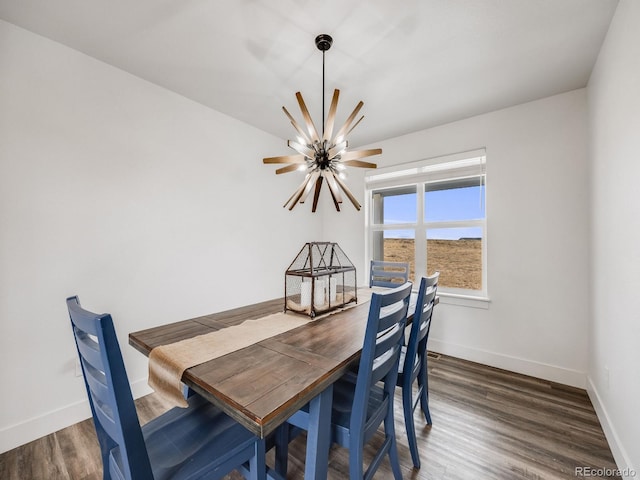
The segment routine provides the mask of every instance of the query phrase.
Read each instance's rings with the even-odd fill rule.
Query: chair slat
[[[98,401],[94,400],[93,405],[94,409],[94,413],[102,429],[104,429],[108,436],[113,439],[118,438],[121,434],[121,426],[114,420],[112,411],[104,404]]]
[[[77,342],[77,346],[82,359],[96,369],[104,372],[105,368],[104,359],[101,353],[99,345],[96,340],[85,332],[76,328],[75,330]]]
[[[83,358],[83,370],[85,377],[85,379],[91,391],[91,395],[102,403],[107,404],[112,402],[113,395],[111,390],[107,384],[107,381],[104,373],[85,363]]]
[[[369,283],[370,287],[378,286],[379,287],[394,288],[399,286],[408,281],[409,271],[409,264],[404,262],[390,262],[386,261],[372,260],[370,266],[370,278]]]

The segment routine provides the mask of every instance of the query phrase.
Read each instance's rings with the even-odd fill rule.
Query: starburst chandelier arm
[[[306,163],[304,155],[291,155],[287,156],[268,157],[263,159],[263,164],[304,164]]]
[[[339,177],[340,176],[334,176],[334,177],[336,181],[345,193],[354,206],[358,211],[361,209],[361,206],[353,195],[348,188],[342,181]]]
[[[315,189],[312,207],[312,213],[316,212],[319,196],[323,181],[323,177],[321,174],[317,179],[315,185]]]
[[[340,163],[346,166],[356,167],[361,168],[377,168],[377,164],[356,160],[348,160],[346,161],[341,161]]]
[[[339,187],[335,179],[335,173],[330,170],[326,176],[328,185],[331,193],[334,199],[334,202],[338,203],[342,203],[342,197],[339,191]]]
[[[348,147],[348,143],[347,141],[343,141],[343,142],[338,143],[328,151],[328,156],[331,160],[332,159],[337,155],[339,155],[343,153]]]
[[[358,121],[351,127],[345,135],[345,137],[349,136],[349,135],[357,126],[364,118],[364,115],[362,115]]]
[[[295,197],[296,199],[295,203],[293,201],[293,206],[289,209],[293,208],[297,202],[297,200],[304,190],[311,176],[311,173],[307,173],[304,180],[303,181],[296,190],[289,198],[285,203],[283,206],[283,208],[287,206]]]
[[[317,179],[320,175],[321,174],[317,171],[312,173],[311,177],[308,181],[302,193],[299,198],[299,203],[304,203],[308,196],[311,190],[312,186],[316,183]],[[290,209],[294,208],[292,206]]]
[[[312,142],[308,136],[303,130],[297,122],[284,106],[282,108],[284,112],[289,119],[291,123],[294,128],[299,134],[304,142],[307,144],[311,144]]]
[[[344,153],[341,157],[342,162],[346,164],[345,161],[354,160],[371,156],[378,155],[382,153],[382,149],[377,148],[375,149],[370,149],[353,151]],[[369,168],[375,168],[374,166]]]
[[[312,142],[318,142],[320,141],[318,133],[316,128],[310,115],[303,98],[300,92],[296,92],[296,96],[304,119]]]
[[[315,176],[312,174],[310,174],[305,181],[303,187],[299,189],[294,197],[291,201],[289,207],[290,211],[296,206],[298,202],[303,203],[309,191],[315,180]]]
[[[297,164],[291,164],[280,168],[275,171],[276,174],[280,174],[287,173],[289,172],[298,170],[301,166]]]
[[[302,145],[294,141],[288,140],[287,145],[295,151],[311,160],[315,160],[316,152],[312,149],[305,145]]]
[[[329,141],[331,138],[335,121],[335,117],[337,109],[338,100],[340,91],[337,89],[335,89],[333,95],[332,100],[328,114],[326,123],[325,128],[323,134],[323,141]]]
[[[306,134],[296,122],[296,124],[292,123],[296,132],[300,135],[299,140],[302,140],[305,144],[310,145],[313,143],[308,137]]]
[[[329,190],[331,194],[333,202],[335,207],[338,212],[340,211],[340,203],[342,203],[342,199],[340,194],[332,172],[330,172],[326,175],[327,181],[327,185],[329,186]],[[333,185],[331,184],[333,180]]]
[[[335,140],[339,141],[347,135],[344,134],[348,131],[351,124],[357,115],[364,104],[361,100],[355,108],[351,115],[347,119],[344,124],[341,128],[336,135]]]

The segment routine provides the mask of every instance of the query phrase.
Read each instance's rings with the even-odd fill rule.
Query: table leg
[[[306,459],[305,462],[305,480],[311,480],[315,479],[324,480],[327,478],[328,470],[328,458],[331,441],[331,414],[333,390],[333,386],[331,385],[312,400],[309,405],[309,422],[307,434]]]

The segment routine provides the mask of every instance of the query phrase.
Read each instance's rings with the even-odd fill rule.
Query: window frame
[[[483,303],[488,303],[487,264],[487,220],[486,189],[486,153],[484,148],[472,151],[422,160],[369,171],[365,176],[365,259],[368,266],[373,257],[375,233],[393,230],[410,230],[414,232],[414,269],[416,280],[427,273],[427,231],[436,228],[480,227],[482,234],[482,289],[478,290],[439,286],[439,295],[451,298],[454,304],[487,308]],[[425,192],[428,184],[454,182],[462,180],[468,182],[470,178],[478,179],[478,185],[484,186],[484,218],[479,219],[436,221],[425,221]],[[407,190],[415,187],[416,201],[416,222],[383,224],[374,222],[374,193],[387,192]]]

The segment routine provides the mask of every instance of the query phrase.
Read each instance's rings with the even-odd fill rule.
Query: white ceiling
[[[0,18],[65,45],[285,139],[294,137],[294,131],[280,108],[284,105],[298,120],[302,121],[294,93],[301,90],[317,126],[321,124],[322,56],[313,41],[318,33],[328,33],[334,37],[334,45],[326,54],[326,96],[327,110],[333,88],[341,89],[337,126],[345,120],[360,99],[364,101],[364,121],[351,133],[351,145],[361,145],[586,86],[618,0],[189,0],[0,0]]]

